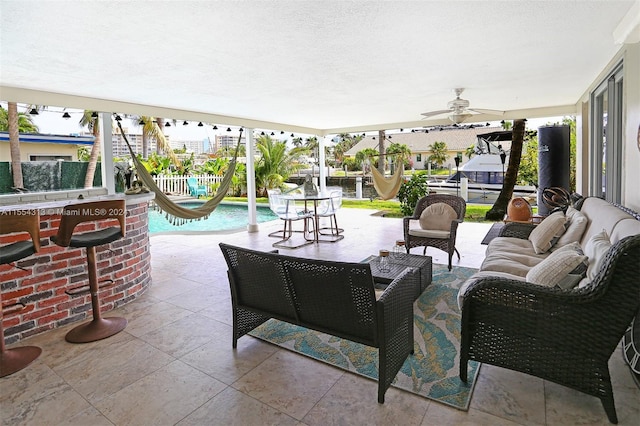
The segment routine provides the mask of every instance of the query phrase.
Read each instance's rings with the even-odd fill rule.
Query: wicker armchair
[[[435,247],[448,253],[448,269],[452,270],[452,258],[455,251],[460,260],[460,255],[455,246],[457,229],[458,225],[463,222],[466,211],[466,203],[464,199],[457,196],[445,194],[432,194],[419,199],[416,205],[413,216],[407,216],[403,218],[403,225],[406,250],[408,254],[411,248],[424,246],[423,254],[425,254],[428,246]],[[428,207],[437,203],[444,203],[452,207],[455,211],[457,215],[457,219],[452,221],[449,232],[431,232],[423,230],[415,225],[412,228],[412,221],[419,221],[424,210]]]
[[[533,375],[597,397],[601,400],[610,422],[618,423],[608,365],[608,360],[624,335],[640,306],[640,281],[637,276],[640,263],[640,234],[623,238],[611,247],[604,261],[604,265],[590,285],[569,291],[495,277],[477,279],[464,294],[461,328],[460,378],[467,381],[467,362],[473,360]],[[509,231],[525,231],[524,227],[514,227]]]

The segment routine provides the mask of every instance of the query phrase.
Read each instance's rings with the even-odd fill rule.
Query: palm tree
[[[155,152],[159,154],[163,150],[171,159],[174,164],[179,165],[180,161],[178,160],[165,137],[162,124],[165,121],[154,117],[142,116],[140,117],[132,117],[138,124],[142,126],[142,158],[147,160],[149,153],[149,139],[152,138],[156,140],[157,148]]]
[[[17,103],[13,102],[8,102],[7,111],[0,108],[0,130],[9,131],[10,150],[13,184],[13,188],[23,188],[24,185],[21,164],[19,137],[19,132],[28,133],[38,133],[38,127],[32,121],[32,117],[25,113],[18,113],[17,108]]]
[[[525,119],[514,120],[512,134],[512,143],[509,158],[509,162],[504,179],[503,186],[496,201],[490,210],[486,212],[485,219],[493,221],[498,221],[503,219],[506,213],[508,204],[512,197],[518,174],[524,140],[525,128]]]
[[[89,188],[93,187],[93,182],[99,156],[100,156],[101,144],[102,144],[100,128],[99,114],[94,111],[85,110],[80,120],[79,124],[83,127],[87,127],[94,137],[94,142],[91,151],[85,177],[84,188]]]
[[[387,157],[391,156],[395,156],[394,164],[398,164],[407,165],[412,153],[409,147],[406,144],[392,143],[386,150]]]
[[[429,162],[434,163],[439,167],[443,165],[447,159],[447,155],[448,149],[446,143],[441,141],[437,141],[429,146],[429,149],[432,153],[427,159]]]
[[[477,154],[476,153],[475,148],[475,144],[473,144],[466,148],[465,152],[465,156],[469,159],[471,159],[473,155]]]
[[[379,155],[378,150],[371,148],[366,148],[357,152],[355,156],[356,161],[360,163],[362,167],[363,173],[368,172],[368,170],[365,170],[367,161],[371,161],[371,158]]]
[[[269,135],[264,135],[257,138],[256,142],[256,146],[262,155],[256,164],[255,170],[256,178],[256,188],[259,195],[264,196],[268,188],[277,188],[296,170],[305,166],[297,161],[299,155],[307,152],[307,148],[297,147],[287,152],[286,142],[273,140]]]

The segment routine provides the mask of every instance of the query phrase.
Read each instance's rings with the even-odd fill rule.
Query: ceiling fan
[[[505,111],[487,109],[473,108],[469,108],[469,101],[460,97],[464,90],[464,88],[455,88],[454,91],[456,98],[448,102],[447,107],[449,109],[426,112],[421,114],[426,118],[443,114],[450,113],[448,117],[451,121],[457,124],[461,123],[473,115],[472,112],[474,113],[496,115],[503,115]]]

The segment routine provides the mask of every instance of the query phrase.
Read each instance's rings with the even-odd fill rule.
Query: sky
[[[35,124],[39,127],[40,133],[61,135],[78,134],[84,130],[78,125],[82,114],[81,110],[65,109],[72,117],[68,119],[62,119],[63,108],[51,108],[51,111],[42,111],[37,115],[32,116]],[[164,133],[169,136],[171,141],[175,142],[180,141],[187,141],[208,139],[213,140],[216,135],[225,134],[226,132],[221,125],[219,130],[213,130],[212,125],[197,126],[198,122],[190,122],[185,127],[180,120],[176,126],[164,127]],[[551,123],[562,123],[562,117],[548,117],[550,118],[534,119],[528,120],[527,125],[527,129],[536,129],[541,126]],[[123,126],[132,129],[139,126],[129,119],[123,119]],[[499,121],[490,123],[495,126],[500,126]],[[20,104],[18,110],[23,113],[24,109]],[[237,134],[237,127],[233,127],[234,134]],[[3,102],[1,107],[6,108],[6,103]],[[297,135],[305,138],[309,135]],[[398,132],[391,129],[390,133]],[[372,134],[377,134],[377,132],[372,132]],[[280,135],[277,135],[278,140]]]

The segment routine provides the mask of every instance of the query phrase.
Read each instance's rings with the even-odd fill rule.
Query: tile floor
[[[231,349],[231,308],[225,264],[217,244],[222,241],[267,250],[274,240],[266,235],[281,226],[281,221],[261,225],[258,233],[159,235],[151,237],[153,284],[147,293],[136,301],[107,314],[125,316],[129,322],[124,332],[105,340],[81,345],[66,343],[63,337],[69,328],[57,329],[18,343],[37,345],[43,348],[42,356],[26,369],[0,380],[0,414],[3,425],[267,425],[397,424],[402,425],[580,425],[610,424],[598,399],[534,377],[486,365],[482,365],[469,412],[463,412],[391,387],[387,392],[385,405],[377,404],[375,382],[273,346],[247,336],[240,339],[237,351]],[[315,244],[286,252],[296,256],[358,261],[382,248],[390,248],[402,232],[401,220],[372,216],[373,211],[342,209],[338,217],[340,226],[345,228],[345,240],[332,244]],[[619,422],[624,425],[640,425],[640,392],[633,381],[619,351],[615,351],[610,363]],[[463,259],[454,258],[454,265],[479,267],[486,247],[479,244],[490,227],[485,224],[463,223],[458,232],[458,247]],[[446,254],[430,248],[428,252],[436,263],[446,264]]]

